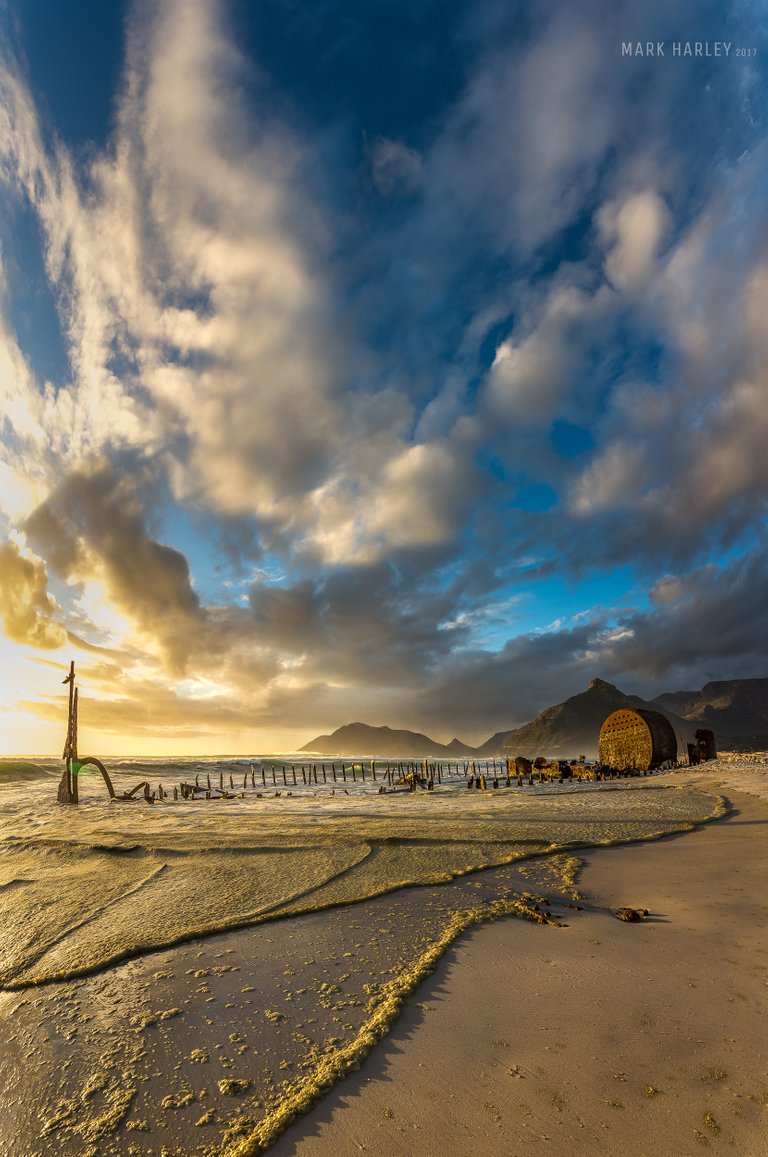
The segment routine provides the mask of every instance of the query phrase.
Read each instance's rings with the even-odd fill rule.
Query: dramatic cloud
[[[437,6],[411,14],[420,39],[401,46],[402,92],[386,94],[375,71],[358,67],[377,51],[378,18],[324,23],[316,45],[293,36],[289,52],[268,19],[237,0],[164,0],[130,6],[113,113],[99,140],[69,141],[30,54],[14,53],[12,28],[33,27],[34,14],[9,6],[0,65],[0,513],[0,605],[9,638],[30,649],[80,645],[99,695],[99,726],[136,733],[200,740],[207,726],[235,739],[331,728],[354,716],[482,738],[488,729],[510,726],[600,674],[639,690],[659,681],[759,671],[754,644],[767,494],[768,249],[765,33],[758,0],[726,6],[697,2],[511,6],[490,1],[439,9],[440,49],[431,49]],[[723,30],[760,50],[754,58],[660,59],[622,55],[622,41],[722,39]],[[720,622],[717,638],[695,623]]]
[[[0,545],[0,608],[7,637],[13,641],[47,649],[56,649],[66,641],[66,631],[55,619],[57,607],[55,601],[48,592],[46,569],[44,562],[30,552],[23,552],[17,544],[11,541]]]
[[[766,170],[766,152],[763,146],[743,164],[727,196],[720,195],[667,253],[645,285],[648,315],[656,310],[655,339],[664,343],[667,371],[660,382],[617,382],[600,421],[601,445],[593,459],[571,486],[571,504],[594,543],[599,533],[607,551],[627,557],[637,554],[636,541],[646,542],[648,555],[699,554],[716,543],[727,544],[764,519],[768,489],[765,456],[758,451],[766,436],[766,413],[759,400],[765,396],[768,370],[763,325],[757,322],[764,299],[766,261],[768,257],[768,222],[763,214],[738,225],[739,245],[728,243],[736,226],[731,198],[755,200]],[[631,513],[631,523],[602,518],[609,512]]]
[[[199,602],[191,586],[188,562],[182,554],[149,538],[144,529],[142,512],[134,482],[105,467],[90,474],[75,472],[65,479],[44,503],[31,514],[24,524],[27,536],[43,552],[63,579],[78,582],[97,580],[103,584],[114,607],[132,618],[149,645],[158,645],[172,670],[183,671],[190,649],[195,646],[200,611]]]

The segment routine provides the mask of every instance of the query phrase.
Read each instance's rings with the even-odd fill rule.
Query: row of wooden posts
[[[182,782],[172,792],[174,798],[192,798],[204,792],[207,798],[214,792],[221,796],[247,790],[250,781],[250,787],[290,787],[345,783],[369,782],[392,787],[417,782],[442,783],[443,774],[450,774],[452,765],[427,761],[390,763],[379,761],[378,771],[375,759],[366,764],[358,761],[351,763],[337,763],[285,764],[271,764],[267,769],[262,764],[258,770],[252,766],[243,776],[242,789],[236,789],[233,774],[228,775],[229,792],[225,786],[224,772],[218,774],[218,787],[207,773],[203,786],[200,774],[196,774],[194,784]],[[455,765],[455,770],[465,777],[475,778],[480,776],[479,765],[473,761]],[[493,776],[497,774],[497,761],[485,761],[486,775],[493,767]],[[157,797],[163,799],[171,795],[159,783]]]
[[[401,787],[413,790],[418,786],[429,790],[451,773],[460,775],[470,788],[481,789],[509,786],[514,782],[522,787],[526,780],[532,785],[537,778],[540,783],[559,777],[561,783],[570,776],[561,763],[558,776],[553,764],[538,768],[528,760],[504,759],[450,763],[432,762],[428,760],[401,762],[380,761],[360,762],[341,762],[298,764],[273,763],[268,766],[252,767],[244,773],[241,787],[230,773],[226,786],[224,772],[219,772],[217,785],[210,774],[196,775],[194,783],[181,782],[168,793],[160,783],[155,798],[193,799],[198,798],[241,798],[249,788],[285,788],[326,784],[366,783],[379,784],[379,790]],[[622,773],[605,769],[590,769],[588,778],[595,779],[620,777]],[[149,786],[143,784],[145,798],[150,798]]]

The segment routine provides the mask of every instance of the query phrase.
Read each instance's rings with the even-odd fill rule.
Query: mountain
[[[513,755],[521,754],[530,758],[540,754],[559,758],[572,757],[582,753],[593,758],[597,751],[597,740],[601,726],[607,715],[621,708],[645,707],[662,711],[681,735],[686,738],[692,727],[668,709],[648,702],[637,696],[625,694],[613,685],[597,677],[591,681],[587,690],[571,697],[562,703],[546,708],[532,721],[515,729],[498,732],[479,748],[477,754],[482,757],[491,756],[504,749]]]
[[[553,757],[596,756],[599,730],[607,715],[621,707],[645,707],[663,711],[681,737],[692,738],[693,727],[667,708],[624,693],[607,681],[597,678],[591,681],[587,690],[543,711],[531,722],[512,730],[498,732],[476,749],[455,738],[446,746],[421,733],[355,723],[341,727],[330,735],[318,736],[300,750],[328,755],[373,755],[397,757],[440,756],[446,759],[468,757],[493,757],[505,750],[514,755],[520,754],[532,757],[541,754]]]
[[[674,712],[693,725],[711,729],[719,741],[728,740],[741,747],[762,748],[768,746],[768,677],[708,682],[700,691],[681,691],[659,695],[652,704],[665,712]]]
[[[612,684],[596,677],[586,690],[544,710],[532,721],[514,729],[497,732],[483,744],[475,748],[456,739],[444,745],[421,733],[355,723],[340,728],[330,735],[319,736],[303,747],[301,751],[329,755],[365,755],[398,757],[433,756],[446,758],[493,757],[505,750],[511,755],[573,757],[582,753],[590,757],[596,756],[598,733],[607,715],[620,708],[643,707],[663,713],[676,731],[681,752],[698,727],[713,730],[719,747],[733,746],[749,750],[768,748],[768,678],[710,682],[700,691],[682,691],[662,694],[651,701],[625,694]]]
[[[447,759],[473,754],[473,749],[454,738],[448,745],[441,744],[421,733],[395,729],[384,726],[377,727],[358,722],[339,727],[333,734],[318,736],[299,750],[324,755],[356,756],[365,755],[395,757],[441,756]]]

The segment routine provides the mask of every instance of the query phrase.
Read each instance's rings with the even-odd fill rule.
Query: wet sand
[[[696,1145],[719,1144],[736,1126],[716,1098],[733,1089],[746,1131],[737,1151],[747,1154],[767,1091],[741,1056],[729,1071],[725,1061],[747,1037],[762,1035],[752,987],[764,995],[768,944],[752,942],[757,881],[766,879],[760,844],[742,833],[764,832],[731,816],[682,837],[576,854],[590,864],[579,887],[590,897],[580,912],[573,907],[574,854],[550,854],[460,877],[445,885],[419,885],[367,900],[167,946],[82,978],[0,993],[0,1020],[5,1024],[0,1076],[5,1089],[0,1116],[0,1150],[18,1157],[54,1153],[93,1157],[214,1157],[257,1152],[256,1135],[274,1141],[285,1104],[305,1101],[347,1069],[363,1064],[277,1140],[273,1152],[343,1156],[374,1148],[392,1154],[473,1152],[479,1138],[487,1154],[546,1151],[556,1141],[562,1153],[649,1151],[630,1148],[640,1126],[679,1116],[681,1091],[690,1084],[699,1096],[688,1138]],[[722,1036],[701,1052],[701,1071],[669,1069],[700,1060],[680,1046],[681,1029],[668,1029],[671,1011],[693,1030],[701,989],[722,1004]],[[655,783],[629,785],[608,797],[573,797],[567,807],[618,808],[610,833],[626,839],[638,804],[659,798]],[[617,902],[650,907],[655,919],[644,925],[622,925],[605,910]],[[441,957],[458,930],[507,911],[529,919],[501,919],[463,937]],[[404,999],[404,1014],[368,1057],[372,1018],[385,1033]],[[525,816],[552,815],[554,799],[525,803]],[[699,775],[686,778],[710,793],[703,815],[719,788]],[[723,963],[734,920],[742,947]],[[700,963],[714,954],[722,972],[714,980]],[[436,963],[438,969],[409,997],[406,991]],[[714,1031],[704,1018],[696,1033],[707,1042]],[[588,828],[598,838],[607,836],[602,819]],[[733,878],[737,856],[745,858],[745,875]],[[662,1062],[658,1047],[667,1039],[673,1052]],[[681,805],[685,797],[673,791],[665,808]],[[433,846],[427,839],[418,857],[429,860]],[[722,839],[701,846],[703,836],[717,831]],[[743,807],[768,809],[745,795]],[[738,973],[733,993],[721,986]],[[660,945],[671,963],[661,970]],[[659,1152],[687,1152],[683,1143]],[[411,832],[404,813],[399,830]]]
[[[317,1066],[356,1064],[369,1049],[368,1030],[373,1016],[385,1031],[426,956],[440,957],[440,941],[473,919],[486,919],[506,896],[511,910],[541,920],[547,919],[534,899],[519,907],[527,888],[565,898],[573,891],[568,881],[578,862],[563,853],[474,874],[445,886],[411,887],[373,899],[209,937],[141,956],[84,979],[0,993],[0,1018],[4,1023],[0,1076],[5,1088],[0,1116],[0,1153],[15,1143],[19,1157],[39,1152],[70,1154],[220,1154],[248,1139],[258,1122],[274,1120],[297,1090],[310,1099],[318,1092]]]
[[[360,1068],[282,1136],[271,1151],[277,1157],[351,1157],[362,1152],[384,1152],[390,1157],[450,1153],[458,1157],[480,1151],[491,1157],[558,1153],[564,1157],[591,1154],[674,1157],[708,1149],[761,1157],[768,1151],[768,802],[727,790],[733,809],[725,820],[655,842],[580,853],[586,864],[579,882],[585,910],[568,912],[568,929],[505,921],[476,929],[445,954],[433,978],[423,984],[390,1035]],[[643,924],[625,924],[609,913],[620,903],[647,907],[653,915]]]

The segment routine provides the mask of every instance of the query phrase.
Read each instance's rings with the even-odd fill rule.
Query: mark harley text
[[[731,55],[732,42],[673,41],[669,43],[663,41],[659,42],[622,42],[621,49],[622,56],[663,57],[667,55],[685,57],[727,57]],[[735,55],[744,54],[744,50],[737,50]]]

